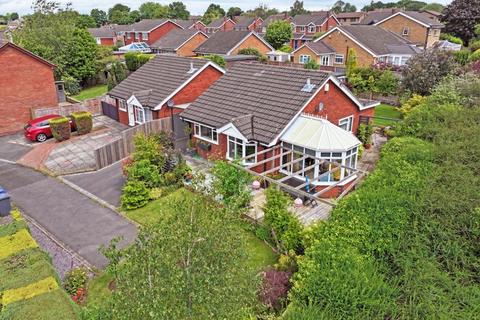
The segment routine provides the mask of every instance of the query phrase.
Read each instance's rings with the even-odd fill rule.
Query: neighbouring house
[[[337,67],[344,67],[348,57],[348,53],[349,49],[354,49],[357,57],[357,65],[365,67],[381,62],[397,66],[402,66],[414,55],[422,51],[407,40],[390,31],[374,25],[352,25],[350,26],[338,26],[321,36],[316,42],[320,41],[334,49],[336,53],[332,64]]]
[[[377,102],[358,100],[336,77],[329,73],[313,70],[261,64],[237,64],[181,113],[180,117],[190,125],[192,134],[191,138],[199,155],[205,158],[237,159],[248,168],[257,172],[275,174],[279,172],[289,174],[302,183],[308,178],[310,183],[318,190],[331,187],[331,192],[323,195],[328,197],[340,194],[354,179],[349,169],[339,166],[335,174],[323,174],[340,164],[352,169],[356,169],[358,149],[361,143],[354,135],[358,128],[361,116],[372,116]]]
[[[138,22],[128,26],[125,26],[120,32],[124,37],[124,41],[126,45],[136,42],[144,42],[150,45],[154,43],[164,36],[170,31],[174,29],[183,29],[183,27],[172,20],[168,19],[145,19]]]
[[[194,29],[173,29],[167,34],[159,40],[151,45],[151,48],[154,53],[168,53],[175,54],[179,56],[189,57],[197,55],[192,51],[208,39],[207,35],[201,31]]]
[[[117,36],[117,32],[114,27],[106,26],[102,26],[104,27],[94,28],[89,28],[87,29],[90,34],[95,38],[96,42],[98,45],[109,46],[113,46],[117,44],[117,40],[123,40]]]
[[[262,54],[266,54],[266,53],[274,50],[273,47],[255,32],[247,31],[220,31],[210,35],[209,39],[204,42],[193,51],[198,55],[211,55],[211,54],[228,56],[233,55],[238,55],[239,50],[250,48],[255,48]]]
[[[293,32],[293,37],[291,40],[291,46],[293,49],[297,49],[306,42],[313,41],[314,35],[321,32],[326,32],[331,29],[340,24],[336,17],[332,12],[328,11],[320,11],[309,14],[303,14],[294,16],[291,23]]]
[[[235,21],[227,17],[222,17],[214,20],[206,26],[206,33],[208,34],[215,33],[219,31],[231,31],[233,30],[235,25]]]
[[[395,33],[399,35],[420,47],[425,49],[433,47],[435,43],[440,40],[441,29],[445,26],[437,20],[429,18],[428,16],[420,12],[412,11],[403,11],[395,9],[389,10],[375,11],[368,13],[362,23],[363,24],[375,25]]]
[[[108,94],[118,115],[119,122],[131,126],[155,119],[168,118],[181,112],[226,72],[214,63],[205,59],[180,57],[172,55],[158,55],[142,66],[114,88]]]
[[[272,22],[279,21],[286,21],[290,23],[292,22],[292,17],[289,16],[287,12],[284,13],[272,15],[267,17],[259,27],[258,25],[257,32],[261,34],[266,34],[267,28]]]
[[[327,44],[321,41],[315,42],[308,42],[303,45],[294,51],[292,53],[294,63],[304,64],[312,60],[321,66],[333,66],[336,54],[336,50]]]
[[[262,19],[258,17],[239,16],[235,18],[236,25],[235,23],[234,30],[239,31],[253,31],[257,30],[260,25],[262,25],[263,21]]]
[[[206,26],[202,21],[198,19],[180,20],[177,19],[172,21],[179,25],[184,29],[195,29],[201,31],[205,33],[206,31]]]
[[[15,132],[23,129],[23,127],[31,118],[31,109],[42,107],[53,107],[58,105],[59,101],[57,94],[57,87],[54,76],[55,65],[32,53],[10,42],[0,45],[0,66],[2,66],[2,75],[0,78],[0,95],[2,99],[0,106],[0,115],[2,119],[0,126],[0,135]],[[59,83],[60,89],[63,90],[63,85]]]
[[[337,19],[340,23],[342,25],[346,25],[357,24],[361,22],[365,16],[367,14],[364,12],[341,12],[335,14]]]
[[[419,12],[431,19],[436,21],[440,21],[440,20],[442,13],[432,10],[420,10]]]

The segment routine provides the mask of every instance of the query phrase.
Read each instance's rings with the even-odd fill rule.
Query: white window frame
[[[344,62],[344,55],[342,54],[336,54],[334,59],[334,63],[337,64],[342,64],[343,66]]]
[[[346,125],[346,129],[343,129],[350,132],[353,132],[354,115],[349,116],[338,120],[338,126],[342,128],[343,125]]]
[[[128,32],[126,33],[127,39],[131,39],[132,35],[132,33],[130,32]]]
[[[328,55],[322,55],[320,61],[320,65],[327,66],[329,66],[330,62],[330,56]],[[323,60],[325,59],[326,61]]]
[[[311,33],[315,33],[316,29],[316,26],[312,24],[313,25],[309,25],[308,28],[308,32]]]
[[[311,56],[309,55],[300,55],[299,59],[299,63],[302,64],[304,64],[310,61],[311,60]]]
[[[408,36],[410,34],[410,30],[408,26],[404,26],[406,27],[403,27],[402,34],[404,36]]]
[[[218,144],[218,134],[216,128],[197,123],[194,123],[194,136],[199,139],[215,144]],[[210,129],[212,133],[210,137],[203,136],[202,133],[202,127],[204,127]]]
[[[134,34],[134,38],[135,40],[139,40],[139,36],[140,32],[135,32]]]
[[[248,142],[244,140],[231,136],[227,136],[227,147],[226,158],[229,160],[234,160],[237,158],[243,158],[247,156],[246,148],[252,146],[256,147],[254,152],[255,156],[248,159],[243,160],[243,164],[246,165],[255,164],[257,161],[257,152],[258,148],[257,143],[253,142]],[[235,145],[235,152],[236,156],[237,157],[233,158],[230,156],[230,143],[236,144]],[[236,146],[241,146],[242,151],[241,155],[236,154],[237,150]]]
[[[299,30],[299,32],[305,32],[305,26],[298,26]]]
[[[144,40],[148,40],[149,36],[148,38],[148,32],[142,32],[142,42]]]
[[[144,108],[139,106],[133,105],[134,110],[135,122],[135,123],[140,124],[142,124],[146,122],[145,119],[145,112]]]
[[[122,111],[126,112],[127,110],[127,102],[125,100],[119,99],[118,100],[118,108],[121,112]]]
[[[96,38],[95,38],[97,45],[100,45],[101,43],[101,39],[102,38],[98,37]]]

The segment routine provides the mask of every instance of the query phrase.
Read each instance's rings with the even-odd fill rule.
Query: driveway
[[[14,203],[24,212],[64,244],[77,253],[94,266],[101,268],[106,266],[108,260],[98,251],[99,245],[108,245],[111,239],[122,235],[123,240],[119,245],[124,246],[134,241],[137,234],[137,227],[111,210],[101,205],[54,178],[46,176],[38,172],[28,168],[0,161],[0,185],[7,189],[11,195]]]
[[[27,141],[24,139],[22,134],[16,134],[14,135],[4,136],[0,137],[0,159],[11,161],[15,162],[28,152],[33,149],[26,143],[20,143],[20,141]]]
[[[120,162],[115,163],[115,164],[94,172],[83,173],[64,176],[62,177],[83,189],[116,207],[120,207],[120,198],[125,180],[122,171],[122,163]]]

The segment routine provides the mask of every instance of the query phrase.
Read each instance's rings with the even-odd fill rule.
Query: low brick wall
[[[90,112],[94,115],[101,115],[102,113],[101,102],[101,98],[96,98],[92,99],[85,100],[81,102],[64,105],[57,106],[53,107],[39,108],[31,108],[31,115],[32,119],[50,114],[58,114],[63,116],[67,116],[74,112],[82,111],[86,111]]]

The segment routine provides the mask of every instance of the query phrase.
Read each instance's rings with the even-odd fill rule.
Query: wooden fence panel
[[[96,169],[98,170],[123,159],[129,156],[134,150],[134,142],[133,144],[134,136],[138,133],[142,133],[146,135],[153,133],[164,132],[171,132],[171,122],[170,118],[164,118],[162,119],[154,120],[131,128],[126,130],[121,133],[121,138],[94,150],[96,165]]]

